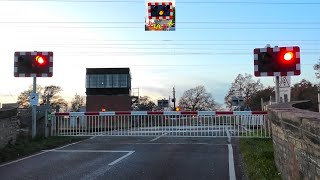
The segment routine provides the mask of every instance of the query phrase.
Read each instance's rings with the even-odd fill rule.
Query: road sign
[[[283,88],[280,88],[280,102],[290,102],[291,100],[291,87],[287,87]]]
[[[30,105],[33,106],[37,106],[38,104],[39,98],[39,94],[35,93],[31,93],[29,99],[30,97]]]
[[[279,87],[282,88],[286,88],[291,86],[291,77],[289,76],[280,76],[279,81]]]
[[[289,76],[280,76],[279,78],[279,82],[280,98],[280,102],[290,102],[291,98],[291,77]]]

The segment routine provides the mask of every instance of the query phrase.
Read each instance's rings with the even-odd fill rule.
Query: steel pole
[[[280,93],[279,80],[279,76],[276,76],[276,83],[275,81],[276,85],[275,83],[276,90],[275,88],[276,101],[277,105],[280,101]]]
[[[36,105],[32,105],[32,138],[35,138],[36,136],[36,110],[37,106]],[[33,77],[33,93],[35,96],[36,92],[36,77]]]
[[[318,92],[318,107],[320,113],[320,89]]]

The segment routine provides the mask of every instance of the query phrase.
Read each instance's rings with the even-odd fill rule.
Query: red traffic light
[[[292,52],[286,52],[283,57],[284,60],[288,61],[292,60],[294,56]]]
[[[46,59],[44,57],[40,56],[36,56],[36,59],[35,59],[38,65],[45,65],[46,63]]]

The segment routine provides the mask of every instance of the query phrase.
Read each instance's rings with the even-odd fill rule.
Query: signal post
[[[52,77],[53,75],[53,52],[39,52],[33,51],[35,52],[15,52],[14,55],[14,77],[33,77],[33,91],[31,95],[30,96],[30,106],[32,106],[32,138],[36,138],[36,108],[38,104],[39,95],[37,94],[36,89],[36,78],[39,77]]]
[[[274,76],[276,78],[275,87],[276,99],[276,103],[280,103],[280,98],[279,77],[282,76],[298,76],[301,74],[300,55],[300,49],[298,46],[286,47],[280,47],[276,46],[272,48],[269,44],[264,48],[254,48],[254,73],[256,77]]]

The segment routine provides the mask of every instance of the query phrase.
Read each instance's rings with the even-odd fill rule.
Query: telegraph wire
[[[93,41],[108,42],[112,41],[113,42],[158,42],[156,41],[165,42],[228,42],[232,41],[239,42],[260,42],[258,41],[266,42],[270,42],[277,41],[277,43],[282,41],[289,42],[289,41],[296,42],[304,42],[302,41],[309,42],[316,42],[320,41],[320,39],[309,40],[305,39],[298,40],[296,39],[292,40],[288,39],[289,40],[279,39],[281,40],[276,39],[272,40],[273,39],[266,40],[268,39],[263,40],[249,39],[228,39],[220,40],[210,39],[212,40],[205,39],[207,40],[201,39],[184,40],[164,39],[160,40],[150,39],[149,40],[145,39],[145,40],[140,39],[132,40],[134,39],[124,40],[111,40],[106,39],[102,40],[93,40],[93,38],[82,39],[80,38],[83,41]],[[55,41],[59,41],[61,40],[57,40]],[[73,40],[72,42],[74,42]]]
[[[267,2],[243,1],[179,1],[181,2],[176,2],[176,4],[237,4],[256,5],[320,5],[320,2]],[[133,1],[117,0],[0,0],[0,2],[9,2],[7,1],[14,2],[14,1],[19,2],[23,1],[26,2],[58,2],[65,3],[63,2],[83,3],[131,3],[144,3],[144,1],[137,1],[131,0]]]
[[[35,45],[33,46],[39,45],[45,45],[52,46],[63,47],[68,46],[66,47],[75,46],[83,46],[87,47],[94,46],[98,47],[107,46],[127,46],[125,45],[132,46],[156,46],[160,49],[162,48],[158,46],[161,46],[206,46],[212,46],[231,45],[237,46],[250,45],[256,45],[261,46],[261,43],[254,43],[256,44],[250,43],[193,43],[195,44],[180,43],[171,44],[159,43],[134,43],[89,43],[77,44],[73,43],[67,44],[68,43],[60,44],[54,44],[56,43],[49,44],[37,43],[33,43],[28,45]],[[304,42],[303,45],[317,45],[320,43],[314,42],[315,43],[310,42]],[[288,43],[277,43],[283,45],[290,44]],[[270,42],[264,42],[264,46],[265,44]]]
[[[241,30],[316,30],[320,29],[320,27],[184,27],[186,28],[180,27],[179,30],[181,29],[182,30],[236,30],[234,31]],[[22,26],[25,28],[38,28],[36,29],[43,28],[49,28],[76,29],[125,29],[123,30],[132,29],[144,29],[144,27],[143,26],[139,27],[125,26],[98,26],[94,27],[82,26],[45,26],[40,26],[36,27],[32,26]],[[23,29],[18,29],[21,30]]]
[[[176,47],[172,48],[164,47],[159,48],[159,47],[154,48],[146,47],[139,48],[133,47],[101,47],[100,48],[107,49],[132,49],[137,50],[135,49],[146,50],[157,50],[161,49],[161,50],[165,49],[172,50],[206,50],[223,51],[231,51],[229,50],[236,51],[248,51],[248,50],[252,51],[252,49],[237,49],[231,48],[227,49],[211,48],[200,48],[196,47],[190,48],[182,48]],[[306,51],[304,50],[315,51],[319,51],[320,54],[320,49],[313,49],[305,48],[301,48],[301,50]],[[99,48],[99,47],[81,47],[82,48]],[[70,47],[70,49],[75,49],[71,47]],[[55,46],[51,46],[49,47],[53,47]],[[79,47],[75,47],[78,49]],[[102,52],[101,50],[100,52]]]
[[[237,21],[209,21],[205,22],[197,21],[189,21],[191,22],[186,21],[180,22],[180,21],[176,23],[183,24],[252,24],[275,25],[282,25],[280,24],[286,25],[293,24],[291,25],[304,24],[315,25],[320,24],[320,22],[251,22],[243,21],[245,22]],[[0,24],[142,24],[146,23],[142,21],[140,22],[121,22],[117,21],[113,22],[109,21],[97,21],[93,22],[87,21],[81,21],[77,22],[75,21],[63,22],[65,21],[57,22],[36,22],[28,21],[30,22],[24,21],[8,22],[2,21]]]
[[[141,56],[165,56],[188,55],[238,55],[252,55],[253,57],[253,53],[243,53],[237,52],[239,53],[231,52],[222,53],[206,52],[103,52],[99,53],[81,52],[62,52],[60,53],[55,53],[58,54],[62,54],[64,55],[70,53],[68,54],[74,55],[78,54],[92,56],[106,56],[110,55],[111,56],[123,56],[127,55],[134,56],[136,55]],[[303,54],[320,54],[320,52],[303,52]]]

